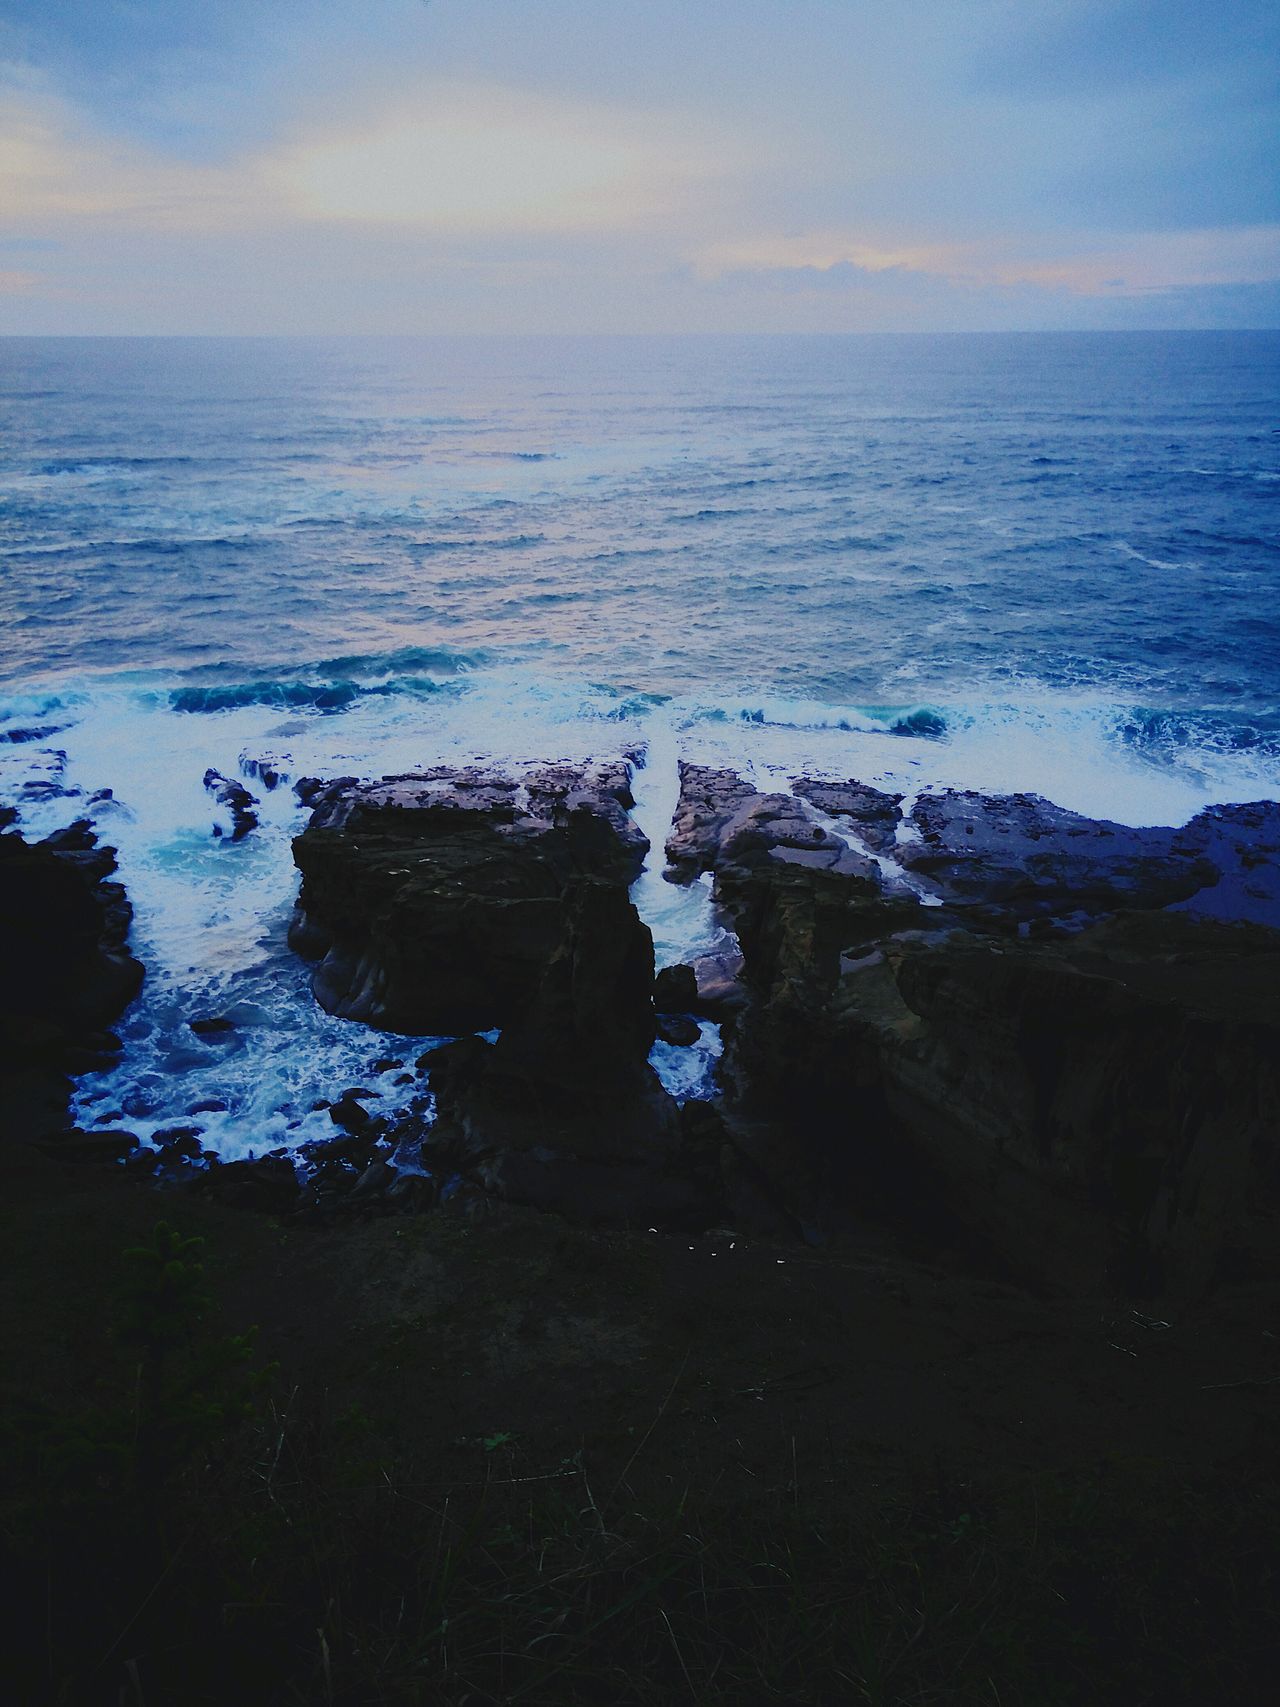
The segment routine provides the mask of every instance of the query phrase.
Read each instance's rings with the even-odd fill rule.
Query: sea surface
[[[1178,823],[1209,802],[1280,797],[1280,333],[745,338],[0,340],[0,795],[37,835],[86,814],[119,852],[148,985],[121,1028],[126,1051],[115,1073],[82,1081],[76,1115],[152,1136],[211,1099],[229,1106],[200,1116],[210,1148],[241,1156],[331,1133],[320,1100],[367,1079],[388,1038],[319,1013],[283,936],[297,884],[288,841],[305,820],[288,787],[262,789],[262,828],[234,845],[201,778],[270,755],[285,776],[393,772],[446,761],[508,765],[645,749],[636,784],[643,824],[659,849],[673,808],[678,757],[733,765],[775,787],[801,772],[860,777],[913,794],[948,786],[1037,791],[1067,807],[1132,823]],[[635,891],[664,963],[716,940],[705,888],[664,885],[657,855]],[[682,1094],[707,1089],[718,1043],[710,1027],[700,1050],[658,1052],[659,1071]],[[227,1040],[200,1042],[186,1021],[216,1013],[237,1021]]]

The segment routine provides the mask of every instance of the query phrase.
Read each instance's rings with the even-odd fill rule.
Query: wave
[[[337,674],[358,679],[391,675],[412,671],[457,674],[465,673],[484,664],[483,654],[474,652],[468,653],[446,648],[417,647],[401,648],[388,653],[348,654],[323,661],[312,667],[317,674]]]
[[[329,713],[342,711],[362,699],[402,696],[420,698],[447,691],[448,684],[423,676],[410,676],[369,683],[340,679],[319,683],[295,681],[266,681],[177,689],[171,692],[168,703],[174,711],[186,713],[210,713],[258,706],[282,709],[308,709]]]
[[[545,543],[546,535],[539,533],[492,538],[473,536],[426,538],[404,541],[404,548],[417,553],[428,553],[470,550],[511,550],[532,547]]]
[[[949,727],[946,714],[937,707],[926,705],[891,707],[843,707],[773,695],[753,703],[725,702],[698,707],[691,712],[689,722],[737,723],[799,732],[821,732],[889,734],[936,740],[946,737]]]
[[[1133,707],[1116,715],[1115,734],[1126,745],[1145,751],[1202,751],[1280,755],[1280,712],[1256,715],[1244,719],[1213,710],[1174,711],[1163,709]]]
[[[77,458],[54,458],[37,465],[32,472],[41,476],[88,474],[126,469],[153,467],[165,468],[195,465],[209,459],[185,455],[154,454],[133,456],[121,455],[88,456]]]

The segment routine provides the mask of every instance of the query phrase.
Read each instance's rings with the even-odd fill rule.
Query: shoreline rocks
[[[80,820],[38,842],[29,842],[14,828],[16,813],[0,808],[0,1025],[0,1083],[8,1119],[14,1131],[67,1128],[70,1074],[111,1065],[121,1045],[108,1028],[132,1002],[143,982],[143,967],[127,950],[133,911],[122,886],[111,879],[116,867],[115,850],[99,845],[88,820]],[[86,1135],[75,1153],[82,1156],[106,1154],[108,1143]]]
[[[732,1108],[767,1139],[757,1157],[773,1173],[789,1159],[838,1200],[940,1209],[1031,1278],[1051,1288],[1199,1291],[1218,1273],[1280,1268],[1280,1087],[1280,931],[1273,930],[1280,875],[1280,807],[1265,804],[1212,808],[1180,829],[1137,830],[1082,818],[1033,797],[951,793],[919,800],[902,821],[899,799],[862,786],[796,781],[793,795],[743,795],[738,781],[690,768],[677,825],[677,870],[713,870],[715,899],[734,923],[742,947],[745,1006],[731,1024],[724,1072]],[[813,838],[803,805],[848,822],[855,841],[890,862],[880,866],[832,836]],[[909,880],[926,881],[934,906],[910,891]]]
[[[493,1196],[561,1210],[580,1219],[698,1219],[703,1196],[681,1169],[680,1113],[647,1061],[655,1036],[653,946],[627,891],[642,867],[648,844],[627,811],[632,802],[627,769],[621,762],[587,767],[547,766],[515,779],[444,769],[317,791],[311,824],[293,843],[303,880],[291,944],[317,962],[312,988],[327,1011],[385,1029],[460,1038],[424,1058],[436,1107],[425,1150],[434,1169],[460,1172]],[[496,1045],[463,1035],[497,1028]]]
[[[648,845],[622,804],[630,796],[625,767],[619,764],[577,774],[565,767],[544,768],[519,782],[442,769],[368,783],[339,783],[315,793],[312,821],[293,844],[303,881],[289,943],[305,958],[317,961],[312,986],[328,1012],[396,1032],[449,1035],[501,1026],[532,999],[541,971],[567,929],[566,897],[579,884],[598,881],[625,890],[642,865]]]

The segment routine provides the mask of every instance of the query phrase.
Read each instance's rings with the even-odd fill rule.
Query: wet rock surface
[[[732,774],[687,764],[668,853],[672,881],[711,873],[713,901],[738,943],[654,977],[652,942],[628,895],[648,845],[631,819],[627,766],[545,767],[517,778],[446,768],[366,782],[303,780],[314,816],[294,847],[304,881],[291,941],[315,963],[315,994],[331,1012],[387,1030],[458,1039],[410,1060],[385,1053],[376,1070],[423,1083],[407,1110],[383,1116],[372,1084],[325,1091],[333,1139],[251,1163],[211,1166],[197,1127],[166,1130],[153,1150],[120,1129],[128,1105],[45,1146],[68,1161],[112,1163],[276,1213],[331,1217],[518,1202],[587,1222],[696,1228],[735,1223],[817,1241],[870,1215],[956,1239],[1049,1290],[1199,1293],[1218,1277],[1280,1273],[1280,930],[1280,807],[1261,803],[1211,808],[1180,828],[1137,829],[1081,817],[1034,797],[946,793],[912,801],[861,783],[804,780],[764,793]],[[50,1041],[67,1071],[110,1066],[119,1044],[103,1030],[136,988],[140,971],[126,953],[129,908],[87,823],[34,845],[3,836],[10,966],[36,969],[7,987],[6,1036]],[[721,1100],[678,1107],[647,1063],[653,1040],[688,1047],[709,1015],[725,1028]],[[214,1039],[232,1023],[215,1013],[190,1022]]]
[[[678,1109],[647,1062],[655,1034],[653,946],[628,894],[648,846],[628,813],[631,797],[627,767],[620,762],[587,768],[545,767],[516,780],[466,771],[440,770],[316,792],[312,823],[294,844],[304,882],[291,942],[309,956],[324,950],[313,978],[317,998],[332,1012],[389,1029],[446,1036],[499,1028],[496,1045],[469,1037],[422,1057],[436,1105],[423,1156],[435,1176],[459,1175],[493,1196],[558,1209],[584,1220],[700,1219],[705,1195],[684,1166]]]
[[[1280,1269],[1280,1091],[1280,933],[1271,928],[1280,873],[1280,808],[1267,804],[1212,808],[1181,828],[1136,829],[1082,818],[1029,795],[995,798],[957,792],[918,800],[902,822],[899,798],[860,785],[796,781],[792,795],[744,794],[734,778],[688,769],[681,869],[712,869],[715,899],[736,930],[744,958],[739,1011],[729,1009],[725,1083],[741,1149],[766,1177],[808,1176],[813,1202],[886,1210],[924,1226],[960,1226],[1020,1274],[1051,1288],[1197,1292],[1219,1274]],[[849,828],[859,848],[816,830],[806,806]]]
[[[290,941],[302,955],[317,960],[314,991],[327,1011],[392,1030],[446,1035],[501,1026],[532,999],[543,968],[570,928],[569,896],[587,883],[625,888],[639,871],[648,847],[623,804],[630,798],[625,766],[618,764],[579,774],[563,767],[543,769],[518,782],[463,771],[437,770],[365,784],[338,784],[312,793],[313,818],[293,847],[304,880]]]
[[[206,790],[229,813],[231,828],[229,841],[238,842],[257,826],[259,821],[256,809],[258,802],[242,782],[234,778],[228,778],[211,767],[204,774],[203,783]],[[224,833],[222,826],[215,823],[214,836],[221,837]]]
[[[111,1056],[120,1045],[102,1030],[122,1013],[141,986],[143,969],[126,948],[133,913],[122,886],[111,879],[116,867],[115,850],[100,845],[88,821],[81,820],[39,842],[28,842],[13,828],[0,835],[0,993],[0,1036],[5,1060],[15,1066],[27,1065],[30,1050],[76,1049],[90,1056]]]

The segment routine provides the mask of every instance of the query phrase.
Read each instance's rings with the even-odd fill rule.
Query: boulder
[[[204,772],[203,785],[216,801],[229,812],[231,820],[231,842],[239,842],[258,824],[256,799],[238,779],[230,779],[211,767]],[[221,825],[214,825],[214,835],[220,837],[223,833]]]
[[[684,1014],[692,1011],[698,999],[698,988],[696,972],[691,965],[675,964],[663,968],[656,973],[654,985],[654,1007],[659,1015]]]

